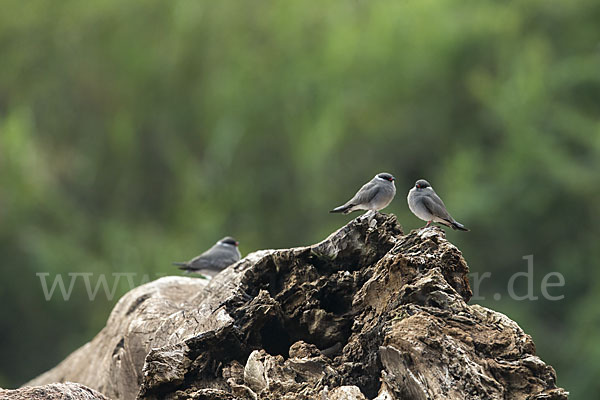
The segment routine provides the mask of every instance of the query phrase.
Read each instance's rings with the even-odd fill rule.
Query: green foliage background
[[[5,0],[0,17],[0,251],[4,276],[0,294],[0,387],[15,387],[54,365],[100,330],[117,298],[89,301],[82,284],[76,284],[71,302],[56,296],[46,303],[36,273],[65,274],[69,272],[134,272],[151,276],[176,273],[169,262],[190,258],[227,233],[239,238],[243,254],[261,248],[286,247],[315,243],[351,218],[326,212],[344,201],[377,172],[390,171],[397,177],[398,197],[386,211],[396,213],[407,231],[423,224],[408,212],[404,196],[417,178],[427,177],[457,219],[472,229],[468,234],[448,232],[448,237],[461,248],[473,272],[493,274],[481,287],[482,304],[508,314],[533,336],[540,356],[556,368],[559,384],[571,391],[573,400],[595,398],[600,388],[600,262],[600,185],[600,2],[595,0],[551,1],[432,0],[320,2],[148,0],[143,2],[62,0],[58,2]],[[555,270],[565,275],[566,287],[551,290],[566,297],[561,301],[515,301],[506,296],[509,276],[527,268],[523,256],[534,254],[536,295],[544,274]],[[524,281],[516,292],[525,293]]]

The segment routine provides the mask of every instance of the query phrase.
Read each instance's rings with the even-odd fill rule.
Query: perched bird
[[[450,227],[455,230],[469,231],[468,229],[454,219],[448,212],[443,202],[428,182],[423,179],[419,179],[414,186],[409,192],[407,198],[409,209],[419,218],[427,222],[426,227],[433,222],[437,222]]]
[[[356,210],[370,210],[377,211],[387,207],[394,197],[396,192],[395,184],[394,183],[395,179],[390,173],[379,173],[370,181],[361,187],[354,197],[344,204],[330,211],[332,213],[342,213],[347,214]]]
[[[182,271],[199,273],[203,275],[212,277],[214,276],[230,265],[240,260],[241,256],[238,247],[239,243],[232,237],[224,237],[209,249],[198,256],[187,262],[175,262],[172,264],[178,266]]]

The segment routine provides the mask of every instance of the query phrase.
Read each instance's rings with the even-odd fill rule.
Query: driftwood
[[[567,392],[555,386],[555,371],[536,356],[532,339],[505,315],[468,303],[471,293],[467,277],[468,267],[459,250],[446,240],[442,230],[434,227],[404,234],[395,216],[376,213],[358,217],[320,243],[309,247],[254,252],[209,281],[184,277],[164,277],[130,291],[116,305],[104,329],[90,342],[72,354],[56,367],[26,384],[35,385],[67,381],[79,382],[113,399],[472,399],[567,399]]]

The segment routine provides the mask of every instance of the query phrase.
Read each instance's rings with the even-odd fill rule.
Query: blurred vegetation
[[[454,216],[472,231],[447,234],[462,250],[473,272],[493,272],[480,288],[481,303],[510,315],[534,338],[540,356],[558,370],[558,384],[571,391],[573,400],[595,398],[600,390],[600,306],[600,212],[600,2],[591,0],[558,1],[530,0],[498,2],[434,0],[322,2],[144,1],[6,1],[0,14],[0,246],[4,274],[0,295],[0,387],[14,387],[51,367],[99,332],[118,297],[128,289],[120,284],[115,299],[89,301],[82,284],[76,284],[71,301],[45,301],[36,272],[55,274],[134,272],[151,276],[178,273],[169,262],[193,257],[227,233],[240,239],[243,254],[257,249],[304,245],[316,242],[351,218],[327,213],[379,171],[391,171],[397,178],[398,196],[386,211],[396,213],[407,231],[423,224],[408,212],[404,195],[420,176],[429,179]],[[535,292],[546,272],[560,271],[567,284],[551,292],[566,295],[563,301],[514,301],[506,297],[509,275],[527,268],[523,255],[535,256]],[[499,302],[492,299],[496,292],[505,295]]]

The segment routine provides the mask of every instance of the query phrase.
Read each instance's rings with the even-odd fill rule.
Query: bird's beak
[[[239,246],[239,242],[237,240],[235,243],[236,247]]]

